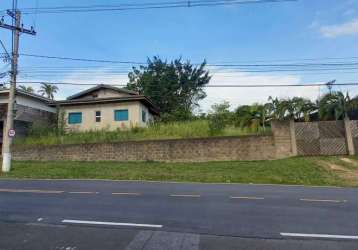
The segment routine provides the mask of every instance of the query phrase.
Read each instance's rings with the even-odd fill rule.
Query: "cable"
[[[114,11],[137,10],[155,9],[184,8],[210,6],[234,5],[253,4],[273,3],[286,2],[292,2],[297,0],[238,0],[195,0],[190,1],[186,1],[146,3],[136,3],[116,5],[98,5],[76,6],[68,6],[46,7],[39,8],[36,11],[31,8],[23,8],[23,14],[52,14],[69,13],[92,12]]]
[[[327,83],[309,83],[305,84],[271,84],[273,85],[267,84],[262,84],[242,85],[238,84],[226,85],[211,85],[209,84],[202,87],[209,88],[258,88],[265,87],[263,88],[270,87],[312,87],[327,86]],[[84,86],[94,86],[99,84],[97,83],[90,83],[86,84],[86,83],[64,82],[42,81],[20,81],[17,83],[39,84],[46,83],[54,85],[63,85]],[[358,86],[358,82],[349,82],[345,83],[334,83],[331,85],[336,86]],[[119,86],[124,87],[128,85],[118,84],[112,84],[109,86]]]
[[[214,64],[206,64],[206,66],[223,67],[279,67],[306,67],[329,66],[357,66],[358,62],[352,62],[348,63],[312,63],[290,64]],[[130,61],[120,61],[112,60],[90,59],[84,58],[62,57],[54,56],[40,55],[23,53],[19,55],[30,57],[41,58],[53,59],[64,60],[78,61],[89,62],[109,63],[118,64],[132,64],[139,65],[148,64],[144,62]],[[193,63],[196,65],[200,65],[200,63]]]

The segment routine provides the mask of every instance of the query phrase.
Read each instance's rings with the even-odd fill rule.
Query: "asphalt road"
[[[358,249],[358,189],[346,188],[311,187],[295,186],[216,184],[189,184],[145,182],[89,181],[28,181],[0,180],[0,249],[62,249],[66,250],[89,249],[194,249],[316,249]]]

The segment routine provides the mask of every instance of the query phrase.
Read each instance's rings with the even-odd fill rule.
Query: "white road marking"
[[[96,192],[84,191],[73,191],[71,192],[67,192],[70,194],[97,194],[100,192]]]
[[[323,238],[340,239],[353,239],[358,240],[358,236],[342,235],[337,235],[319,234],[311,234],[293,233],[280,233],[281,236],[294,237],[302,237],[319,238]]]
[[[142,194],[140,193],[133,193],[129,192],[127,193],[123,192],[125,193],[112,193],[112,195],[128,195],[139,196]]]
[[[77,220],[69,220],[65,219],[61,221],[63,222],[61,223],[78,224],[82,224],[97,225],[101,225],[118,226],[122,226],[139,227],[156,228],[160,228],[164,227],[162,225],[148,224],[143,224],[129,223],[111,222],[95,221]]]
[[[230,199],[243,199],[258,200],[262,200],[266,198],[261,197],[239,197],[231,196]]]
[[[300,199],[301,201],[316,202],[324,202],[339,203],[344,203],[348,201],[346,200],[329,200],[313,199],[308,199],[302,198],[304,199]]]
[[[22,189],[0,189],[0,192],[4,192],[17,193],[38,193],[53,194],[57,194],[64,193],[64,191],[50,190],[38,190]]]
[[[200,195],[190,194],[172,194],[169,196],[174,197],[186,197],[197,198],[202,197]]]

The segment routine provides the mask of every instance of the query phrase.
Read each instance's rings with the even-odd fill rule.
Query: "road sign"
[[[14,129],[10,129],[8,133],[9,137],[14,137],[16,133]]]

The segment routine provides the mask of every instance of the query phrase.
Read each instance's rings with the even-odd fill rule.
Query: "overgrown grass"
[[[19,139],[15,140],[15,144],[36,145],[70,144],[90,143],[111,142],[134,140],[147,140],[168,139],[191,138],[203,138],[213,136],[239,136],[253,134],[263,134],[264,131],[258,131],[254,132],[249,129],[244,129],[233,127],[229,127],[220,132],[215,134],[211,133],[207,120],[197,120],[195,121],[164,123],[156,123],[151,125],[147,128],[140,128],[136,127],[125,131],[121,130],[112,131],[104,130],[81,132],[76,132],[68,133],[62,136],[55,133],[48,132],[44,134],[39,133],[35,133],[23,139]],[[264,133],[270,133],[269,129]]]
[[[279,184],[325,185],[347,186],[351,183],[347,183],[332,171],[318,164],[316,158],[295,157],[287,159],[268,161],[249,161],[217,162],[195,163],[170,163],[148,162],[18,162],[14,161],[12,171],[7,174],[0,174],[0,178],[31,178],[64,179],[101,179],[124,180],[178,181],[183,182],[224,183],[244,183]]]

